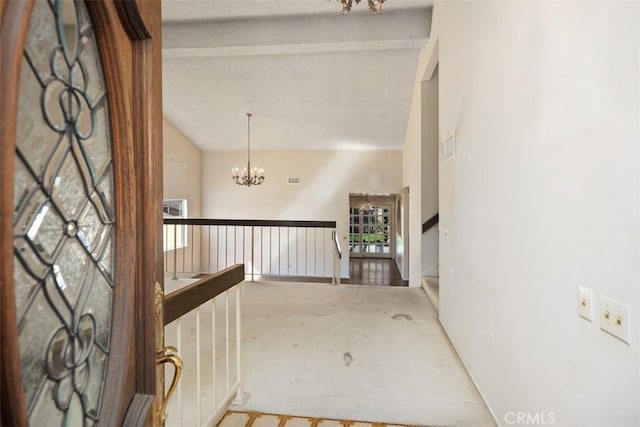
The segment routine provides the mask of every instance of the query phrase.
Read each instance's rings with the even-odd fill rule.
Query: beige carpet
[[[380,422],[397,425],[428,425],[466,427],[492,427],[496,426],[438,322],[437,313],[422,289],[398,287],[332,286],[321,284],[261,282],[242,284],[243,391],[250,394],[245,404],[228,408],[235,411],[275,414],[293,414],[307,418]],[[167,427],[181,425],[192,427],[197,425],[195,312],[182,319],[182,344],[179,349],[185,363],[181,383],[182,418],[178,416],[178,392],[169,403]],[[217,352],[217,403],[221,400],[226,389],[225,373],[225,324],[224,298],[218,301],[216,326]],[[204,339],[200,347],[201,361],[201,378],[213,378],[211,339]],[[200,397],[201,421],[212,415],[213,389],[203,384]],[[211,308],[208,303],[201,311],[201,337],[211,337]],[[169,324],[165,330],[165,345],[176,345],[176,328]],[[231,341],[231,385],[235,382],[235,345]],[[235,331],[235,303],[231,303],[231,331]],[[172,375],[172,367],[167,367],[167,379]],[[233,291],[229,301],[235,302]],[[274,419],[269,417],[255,424]],[[246,420],[237,424],[246,426]]]
[[[400,425],[381,423],[339,420],[320,418],[312,418],[283,415],[267,414],[255,412],[248,412],[228,411],[223,419],[217,426],[222,427],[320,427],[409,427]]]

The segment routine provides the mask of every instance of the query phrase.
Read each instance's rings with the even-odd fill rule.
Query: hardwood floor
[[[407,282],[403,281],[397,266],[395,260],[387,258],[350,258],[349,264],[350,276],[349,284],[373,285],[374,286],[407,286]]]
[[[349,265],[349,279],[343,278],[341,284],[361,285],[384,286],[408,286],[408,282],[403,280],[395,260],[387,258],[350,258]],[[331,278],[299,276],[281,276],[261,275],[256,281],[269,282],[298,282],[331,283]]]
[[[381,423],[331,419],[314,417],[306,417],[291,415],[280,415],[257,412],[250,412],[229,410],[217,427],[251,427],[259,425],[261,427],[279,427],[288,425],[302,427],[316,427],[320,425],[323,427],[337,427],[352,426],[356,425],[360,427],[410,427],[405,425]]]

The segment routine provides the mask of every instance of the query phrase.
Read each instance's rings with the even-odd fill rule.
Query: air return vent
[[[288,177],[287,179],[287,183],[291,185],[299,185],[300,183],[300,178],[298,177]]]
[[[451,158],[455,156],[455,136],[452,132],[452,134],[446,138],[443,142],[443,149],[444,159],[446,160]]]

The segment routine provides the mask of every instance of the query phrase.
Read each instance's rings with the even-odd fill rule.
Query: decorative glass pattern
[[[113,238],[114,232],[112,151],[106,90],[94,34],[86,5],[80,0],[37,0],[30,21],[20,78],[15,165],[13,226],[14,234],[14,271],[22,378],[31,425],[94,425],[98,420],[109,353],[114,285],[113,280]]]
[[[360,254],[376,256],[388,256],[391,252],[391,232],[390,210],[388,207],[374,206],[367,210],[351,206],[349,211],[350,219],[349,228],[350,232],[349,249],[351,254]]]

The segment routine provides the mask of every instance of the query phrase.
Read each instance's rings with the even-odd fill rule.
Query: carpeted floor
[[[248,412],[228,411],[223,419],[218,425],[218,427],[315,427],[408,427],[410,426],[392,424],[343,420],[337,420],[321,418],[310,418],[285,415],[268,414],[256,412]]]
[[[287,422],[287,427],[310,426],[308,419],[324,419],[319,427],[340,426],[340,420],[357,420],[400,425],[443,425],[461,427],[492,427],[496,425],[438,322],[437,313],[422,289],[390,286],[332,286],[328,284],[258,282],[242,284],[242,357],[243,375],[242,388],[249,396],[244,404],[228,408],[238,412],[272,414],[295,414],[301,417],[296,423]],[[180,388],[169,404],[167,426],[197,426],[196,322],[195,314],[182,318],[180,353],[185,361]],[[216,338],[217,399],[211,389],[204,386],[200,393],[201,421],[207,420],[211,408],[220,403],[227,385],[225,375],[225,298],[217,303]],[[210,338],[200,343],[201,380],[208,385],[213,372]],[[200,336],[211,337],[211,305],[206,303],[200,310]],[[267,415],[255,419],[251,427],[279,426],[281,420]],[[176,331],[172,323],[165,328],[165,345],[176,345]],[[230,385],[235,383],[235,344],[231,339],[230,358]],[[230,296],[230,330],[235,331],[234,291]],[[248,421],[245,414],[237,423],[244,427]],[[166,378],[171,378],[173,368],[167,367]],[[182,416],[176,409],[182,405]]]

